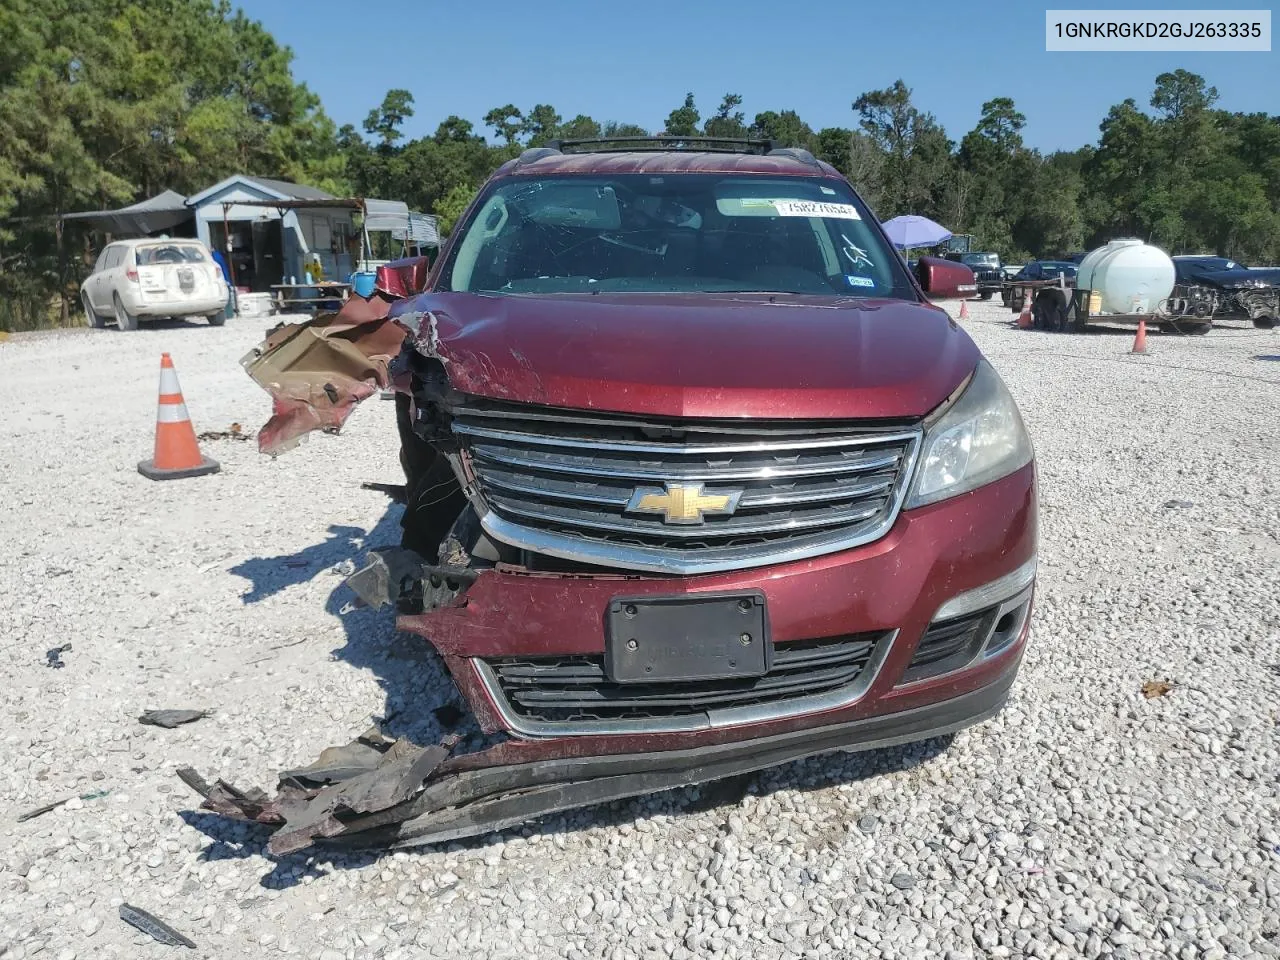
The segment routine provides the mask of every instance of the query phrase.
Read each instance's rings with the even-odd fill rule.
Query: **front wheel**
[[[90,328],[99,329],[105,327],[105,318],[95,311],[87,295],[82,292],[82,303],[87,322]]]
[[[220,312],[218,313],[210,314],[207,319],[210,326],[223,326],[226,322],[226,317],[225,312]]]
[[[992,291],[984,291],[980,293],[980,299],[984,301],[990,300],[993,296]]]
[[[1280,321],[1276,317],[1262,316],[1252,319],[1253,327],[1260,329],[1273,329]]]
[[[138,328],[138,318],[130,314],[124,306],[118,294],[113,294],[113,309],[118,329],[122,331],[136,331]]]

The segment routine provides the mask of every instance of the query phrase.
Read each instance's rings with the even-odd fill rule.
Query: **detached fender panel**
[[[368,300],[353,296],[338,313],[324,315],[302,323],[282,325],[271,332],[265,340],[240,360],[248,375],[273,397],[273,415],[259,433],[259,451],[275,456],[296,445],[303,435],[319,428],[335,432],[345,423],[356,403],[393,384],[392,363],[401,352],[410,332],[387,316],[394,301],[378,294]]]

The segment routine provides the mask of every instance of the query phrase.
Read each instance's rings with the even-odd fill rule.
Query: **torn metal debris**
[[[17,822],[24,822],[41,816],[51,812],[63,806],[77,797],[70,796],[25,812],[17,816]],[[103,790],[79,795],[78,799],[83,801],[101,798],[108,795],[109,791]]]
[[[137,718],[140,723],[170,729],[208,717],[212,711],[204,710],[178,709],[154,709],[146,711]]]
[[[240,423],[236,422],[231,424],[226,431],[207,431],[199,434],[197,439],[201,441],[234,440],[239,441],[245,441],[252,438],[252,434],[244,432]]]
[[[150,913],[127,903],[122,903],[119,908],[119,915],[122,920],[137,929],[149,935],[159,943],[170,946],[182,946],[196,950],[196,943]]]

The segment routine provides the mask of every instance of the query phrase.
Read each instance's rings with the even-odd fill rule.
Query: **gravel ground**
[[[172,770],[185,763],[243,785],[272,785],[275,773],[357,733],[374,717],[413,707],[394,732],[433,736],[431,708],[451,695],[440,669],[383,614],[343,611],[340,564],[398,536],[398,510],[362,481],[399,482],[391,403],[368,400],[341,438],[319,436],[274,462],[245,441],[204,442],[224,468],[217,476],[155,485],[134,470],[152,443],[159,352],[171,351],[198,431],[259,426],[269,404],[236,364],[267,323],[21,335],[0,344],[0,462],[4,469],[0,580],[0,957],[155,957],[173,955],[117,919],[121,900],[154,912],[198,943],[200,956],[414,957],[1158,957],[1280,957],[1280,417],[1280,331],[1218,330],[1203,338],[1152,335],[1148,357],[1129,356],[1129,334],[1053,335],[1013,331],[997,305],[973,303],[966,325],[1012,386],[1037,444],[1042,482],[1042,569],[1032,641],[1011,703],[999,718],[942,743],[797,763],[731,788],[691,789],[558,817],[501,835],[414,854],[271,861],[262,835],[203,816]],[[172,731],[137,724],[138,713],[156,707],[213,708],[214,716]],[[18,823],[19,813],[68,796],[78,798],[40,818]],[[1169,694],[1147,700],[1140,691],[1148,680],[1170,683]],[[50,669],[44,652],[66,642],[65,668]]]

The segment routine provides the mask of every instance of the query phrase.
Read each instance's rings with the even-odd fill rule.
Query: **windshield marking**
[[[823,217],[840,219],[861,220],[857,210],[853,205],[822,201],[787,200],[777,199],[772,202],[779,216],[788,217]]]

